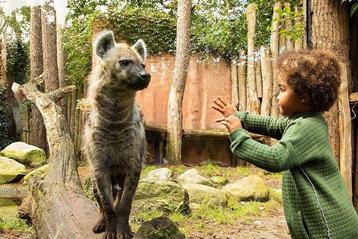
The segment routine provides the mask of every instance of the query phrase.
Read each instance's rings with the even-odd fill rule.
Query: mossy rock
[[[173,212],[184,213],[189,212],[189,197],[187,192],[178,184],[174,182],[170,181],[167,182],[161,181],[159,182],[140,182],[138,186],[134,197],[133,206],[135,208],[145,208],[153,210],[160,210],[168,212]]]
[[[244,178],[234,183],[226,185],[222,190],[229,196],[234,198],[238,200],[239,201],[257,201],[264,202],[269,200],[269,189],[266,185],[264,179],[254,175],[252,175]]]
[[[135,239],[184,239],[185,235],[180,231],[176,224],[169,219],[169,218],[163,216],[161,217],[155,218],[149,221],[142,224],[135,236]]]
[[[37,167],[42,165],[46,163],[47,159],[46,160],[46,155],[44,150],[35,146],[31,145],[21,142],[14,142],[1,151],[1,155],[5,156],[6,157],[14,159],[19,162],[25,165],[27,165],[31,167]]]
[[[31,178],[36,177],[41,178],[41,179],[45,177],[47,173],[49,165],[47,164],[45,165],[43,165],[43,166],[32,171],[25,176],[23,180],[23,184],[26,185],[28,184]]]
[[[5,157],[1,157],[0,155],[0,184],[2,184],[14,181],[16,179],[21,177],[27,173],[27,171],[24,165],[21,164],[12,159]]]

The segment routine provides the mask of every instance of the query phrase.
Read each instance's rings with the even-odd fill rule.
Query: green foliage
[[[78,1],[70,0],[69,5],[71,10],[68,19],[72,25],[65,30],[65,47],[67,54],[67,64],[68,80],[76,85],[80,85],[89,73],[91,66],[91,52],[92,26],[93,22],[105,18],[111,23],[104,26],[109,29],[113,29],[119,40],[132,44],[140,38],[147,42],[149,54],[157,54],[165,52],[174,53],[176,48],[176,14],[177,0],[166,1],[156,0],[151,1],[117,0],[102,0]],[[257,5],[257,20],[256,43],[257,47],[269,43],[270,29],[274,0],[253,0],[245,1],[229,0],[225,1],[207,0],[200,0],[193,3],[192,12],[191,37],[191,53],[212,54],[230,59],[238,55],[239,50],[246,48],[247,36],[247,28],[245,10],[247,5],[254,1]],[[297,0],[290,0],[290,4],[297,4]],[[101,7],[105,9],[105,13],[101,13]]]
[[[14,142],[14,139],[9,136],[8,128],[10,120],[10,118],[8,114],[6,112],[6,108],[5,110],[6,105],[5,105],[7,97],[7,90],[3,88],[0,88],[0,149],[2,149],[9,145],[10,143]]]
[[[16,40],[12,41],[7,44],[7,77],[8,77],[13,81],[22,84],[28,81],[30,73],[29,74],[30,69],[29,54],[29,44],[24,44],[26,43]]]
[[[280,29],[280,34],[285,35],[283,36],[289,37],[293,40],[295,40],[303,36],[305,30],[304,21],[304,12],[303,8],[300,8],[298,12],[293,11],[289,5],[285,5],[282,9],[278,9],[276,12],[278,13],[278,18],[272,20],[276,21],[280,21],[279,22],[282,26],[286,25],[288,21],[292,22],[296,20],[300,20],[300,22],[292,25],[290,29],[286,29],[283,27]]]

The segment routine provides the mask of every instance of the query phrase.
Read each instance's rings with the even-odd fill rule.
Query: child
[[[335,59],[327,52],[320,50],[302,50],[294,52],[288,52],[280,56],[277,61],[278,71],[278,84],[280,91],[278,98],[279,113],[286,117],[278,118],[267,116],[252,115],[245,112],[237,112],[234,106],[227,104],[220,96],[215,99],[212,108],[222,113],[224,117],[217,120],[227,127],[230,133],[231,149],[236,156],[266,170],[275,172],[283,170],[283,198],[285,215],[291,236],[295,239],[315,238],[342,239],[358,239],[358,217],[346,190],[345,185],[341,177],[330,145],[327,124],[322,115],[322,111],[328,111],[337,98],[340,81],[339,65]],[[268,146],[255,141],[246,133],[244,129],[252,132],[269,136],[279,140],[275,145]]]

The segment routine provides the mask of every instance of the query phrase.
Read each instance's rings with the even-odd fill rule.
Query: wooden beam
[[[357,102],[358,100],[358,92],[354,92],[350,94],[349,97],[349,101],[350,103],[355,102]]]
[[[341,144],[340,145],[340,172],[346,185],[349,195],[352,196],[352,138],[351,140],[352,129],[350,111],[349,101],[348,86],[348,77],[347,68],[344,63],[340,63],[341,75],[341,84],[339,90],[338,106],[339,108],[339,131]]]

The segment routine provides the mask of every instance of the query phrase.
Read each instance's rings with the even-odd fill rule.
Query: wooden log
[[[358,92],[354,92],[350,94],[349,97],[349,101],[352,102],[357,102],[358,100]]]
[[[341,83],[339,89],[338,103],[339,111],[339,132],[341,141],[340,148],[340,171],[347,188],[349,195],[352,196],[352,142],[351,135],[352,131],[350,111],[349,101],[348,86],[348,74],[346,65],[344,63],[340,63],[341,79]]]
[[[295,14],[294,23],[296,27],[302,24],[303,24],[303,19],[302,17],[298,17],[299,15],[299,11],[300,11],[298,7],[296,5],[294,10],[295,12]],[[299,50],[303,48],[303,36],[301,36],[296,39],[295,38],[294,44],[294,48],[295,50]]]
[[[279,28],[278,15],[277,11],[281,8],[281,4],[280,2],[276,2],[274,6],[273,15],[272,20],[273,18],[271,29],[272,27],[271,35],[270,46],[272,58],[272,70],[273,94],[275,94],[279,91],[277,81],[277,75],[276,62],[279,51]],[[279,112],[277,99],[276,97],[272,97],[271,111],[271,115],[274,116],[278,116]]]
[[[231,103],[236,105],[237,104],[239,103],[238,86],[238,68],[237,61],[235,58],[231,63]]]
[[[262,78],[263,94],[261,108],[261,115],[270,115],[271,110],[272,94],[273,96],[272,87],[273,87],[272,82],[272,66],[270,50],[269,48],[261,47],[260,51],[261,53],[261,62]]]
[[[46,94],[39,92],[33,84],[29,83],[20,86],[15,83],[13,90],[15,94],[24,96],[37,106],[42,115],[46,130],[50,154],[49,161],[49,168],[47,174],[43,180],[37,179],[29,181],[32,200],[32,218],[33,224],[36,228],[37,238],[70,238],[82,239],[94,238],[92,239],[102,238],[102,234],[93,234],[92,228],[99,216],[96,208],[92,201],[85,196],[82,189],[81,184],[77,171],[77,160],[69,128],[64,116],[59,106],[51,99],[50,94]]]
[[[286,46],[286,50],[290,51],[294,50],[294,46],[293,41],[290,35],[289,35],[285,37]],[[286,19],[285,20],[285,28],[288,32],[292,31],[293,24],[293,20],[290,18]],[[286,2],[284,6],[286,8],[290,9],[291,12],[291,8],[290,3]]]
[[[238,74],[238,78],[239,98],[239,103],[238,105],[239,111],[246,111],[247,107],[247,102],[246,85],[246,73],[247,61],[246,54],[244,50],[241,50],[239,54]]]
[[[283,19],[279,19],[278,17],[279,25],[279,54],[281,54],[287,50],[286,45],[286,36],[283,34],[281,34],[281,31],[286,29],[285,22]],[[282,7],[284,6],[280,6],[280,9],[284,8]]]
[[[256,59],[255,62],[255,75],[257,91],[257,96],[258,98],[262,98],[263,96],[263,91],[262,86],[263,88],[262,77],[261,61],[260,59]]]
[[[248,32],[247,37],[248,43],[247,76],[247,94],[248,98],[247,105],[247,109],[250,113],[259,114],[260,112],[260,105],[257,94],[257,89],[255,77],[255,54],[254,50],[255,44],[255,39],[256,17],[256,4],[252,3],[253,4],[249,4],[246,10],[246,14],[248,25]]]

